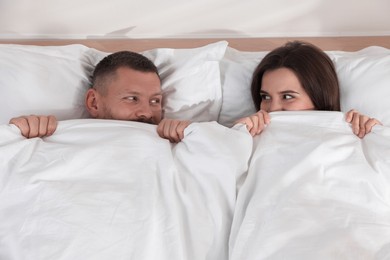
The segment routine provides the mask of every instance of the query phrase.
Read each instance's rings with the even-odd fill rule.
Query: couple
[[[278,111],[317,110],[340,111],[339,83],[334,66],[330,58],[320,49],[309,43],[294,41],[275,49],[266,55],[254,71],[251,87],[253,102],[259,111],[252,115],[237,120],[236,124],[241,123],[246,125],[248,130],[252,136],[258,135],[263,131],[267,124],[271,123],[269,112]],[[109,55],[99,62],[94,71],[92,79],[92,86],[87,92],[85,98],[85,106],[92,118],[134,121],[156,124],[158,135],[175,143],[180,142],[184,136],[184,129],[192,122],[185,120],[180,120],[163,118],[161,82],[156,66],[148,59],[140,54],[127,51],[121,51]],[[21,130],[21,134],[28,138],[48,136],[55,132],[58,123],[54,116],[38,116],[32,115],[13,118],[9,121]],[[353,109],[346,113],[346,121],[352,125],[353,133],[361,139],[370,132],[373,126],[381,123],[377,120],[360,114]]]

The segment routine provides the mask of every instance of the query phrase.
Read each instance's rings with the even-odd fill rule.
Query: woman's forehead
[[[265,72],[262,78],[262,83],[261,90],[265,92],[279,92],[289,90],[298,91],[302,91],[303,88],[298,78],[294,72],[290,69],[286,68],[277,68],[279,69],[270,70]]]

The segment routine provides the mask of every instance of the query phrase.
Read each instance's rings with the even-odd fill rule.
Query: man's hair
[[[251,87],[253,101],[257,109],[260,109],[261,99],[260,93],[263,75],[266,71],[273,70],[280,68],[287,68],[293,71],[313,103],[316,110],[336,111],[340,111],[340,103],[339,84],[338,79],[334,65],[332,61],[327,54],[317,47],[307,42],[293,41],[273,50],[264,57],[253,73],[253,77]]]
[[[123,67],[132,69],[137,71],[144,72],[149,72],[156,73],[159,78],[159,74],[157,68],[153,62],[146,57],[138,53],[129,51],[120,51],[111,54],[102,59],[96,66],[93,73],[92,78],[92,87],[96,89],[102,93],[106,93],[106,87],[109,82],[113,79],[118,68],[122,68]]]

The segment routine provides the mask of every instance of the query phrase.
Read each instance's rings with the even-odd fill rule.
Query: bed
[[[55,40],[4,40],[0,41],[0,221],[0,259],[68,260],[145,259],[177,260],[324,259],[390,259],[390,84],[390,36],[377,37],[348,37],[302,38],[323,48],[335,63],[341,87],[341,112],[307,111],[271,113],[271,123],[260,136],[252,138],[243,125],[234,125],[234,120],[255,112],[250,95],[249,86],[253,69],[269,50],[286,42],[290,38],[256,39]],[[158,137],[155,126],[136,122],[90,119],[84,109],[83,96],[90,83],[90,77],[95,64],[109,53],[125,49],[141,52],[156,64],[162,79],[165,117],[194,121],[186,130],[184,140],[176,145]],[[56,133],[50,137],[24,139],[16,126],[7,124],[10,118],[25,114],[55,114],[60,121]],[[350,125],[344,122],[344,113],[352,108],[380,120],[384,125],[374,127],[373,131],[362,140],[353,135]]]

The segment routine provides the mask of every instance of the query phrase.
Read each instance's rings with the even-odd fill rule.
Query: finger
[[[267,120],[269,121],[270,120],[269,118],[269,114],[267,112],[263,111],[259,111],[258,116],[259,116],[259,120],[257,126],[257,133],[255,134],[259,134],[264,130]]]
[[[260,117],[256,114],[255,116],[251,116],[250,118],[251,122],[251,126],[252,126],[249,132],[250,132],[251,135],[254,136],[257,134],[258,134],[259,127],[259,123]]]
[[[55,117],[51,115],[49,116],[48,117],[47,135],[49,136],[52,135],[56,130],[58,122],[56,118],[57,117]]]
[[[159,133],[161,137],[167,139],[172,143],[178,142],[177,141],[178,137],[175,131],[176,127],[176,125],[178,122],[178,121],[170,119],[165,119],[159,124],[160,128]]]
[[[164,138],[164,128],[166,123],[166,119],[162,119],[158,125],[157,128],[157,133],[158,133],[160,137]]]
[[[359,124],[360,118],[358,113],[356,112],[351,112],[352,117],[350,121],[348,122],[351,123],[352,128],[353,132],[355,135],[359,135],[360,128]]]
[[[37,136],[42,137],[47,135],[48,125],[48,117],[44,116],[39,116],[38,119],[38,131]]]
[[[346,122],[351,123],[355,114],[355,113],[359,113],[355,110],[353,109],[349,111],[346,113]]]
[[[179,136],[176,130],[175,128],[174,130],[174,126],[171,125],[172,129],[170,129],[170,133],[168,137],[168,139],[169,139],[171,143],[178,143],[180,140]]]
[[[368,117],[364,115],[359,115],[359,132],[358,137],[361,138],[362,138],[367,134],[365,124],[369,121],[369,117]]]
[[[366,134],[370,133],[373,127],[374,126],[378,124],[379,125],[381,125],[381,122],[374,118],[370,118],[365,124],[365,130]]]
[[[264,122],[264,123],[268,125],[269,124],[271,120],[270,121],[270,117],[269,113],[265,112],[267,111],[261,110],[262,114],[263,114]]]
[[[174,120],[171,125],[170,128],[170,138],[171,142],[176,143],[180,142],[184,137],[184,130],[183,125],[185,125],[184,121]]]
[[[171,138],[171,134],[170,136],[171,130],[171,126],[173,121],[169,119],[170,120],[166,120],[164,125],[163,132],[163,137],[169,139],[171,141],[172,141]]]
[[[24,117],[20,117],[16,118],[12,118],[9,122],[11,124],[12,124],[16,125],[19,129],[21,133],[21,135],[27,138],[29,137],[29,126],[26,118]]]
[[[248,131],[250,134],[250,132],[253,127],[253,122],[251,118],[252,117],[244,117],[246,118],[242,118],[240,121],[240,123],[245,124]]]
[[[177,128],[177,133],[180,140],[181,141],[184,137],[184,131],[186,128],[190,123],[189,121],[181,121]]]
[[[31,138],[38,137],[39,133],[39,120],[38,116],[32,115],[28,116],[27,115],[26,119],[28,123],[29,131],[28,138]]]

